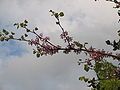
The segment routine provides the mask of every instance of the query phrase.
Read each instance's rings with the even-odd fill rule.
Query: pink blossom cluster
[[[95,59],[93,60],[97,60],[101,58],[102,57],[104,56],[100,53],[98,52],[90,52],[92,53],[88,53],[90,54],[90,58]]]
[[[39,38],[35,37],[37,38],[35,40],[31,39],[28,44],[31,45],[35,45],[35,46],[39,44]]]
[[[108,57],[107,54],[112,55],[112,52],[106,52],[106,51],[102,49],[101,51],[100,49],[96,50],[95,48],[90,47],[88,50],[90,52],[88,52],[90,56],[91,59],[96,60],[100,60],[104,58],[104,57]]]
[[[33,41],[33,39],[29,40],[29,43],[27,44],[31,45],[35,45],[37,48],[37,52],[41,54],[42,55],[48,55],[46,54],[52,55],[58,52],[58,49],[61,47],[58,45],[56,46],[52,44],[48,41],[50,41],[50,38],[46,36],[47,37],[43,37],[43,35],[41,32],[38,37],[37,35],[36,37]]]
[[[44,47],[39,47],[38,45],[37,50],[37,52],[38,50],[41,55],[52,55],[58,53],[58,48],[47,44],[45,45],[42,46]]]
[[[29,42],[30,45],[36,45],[34,46],[39,45],[40,45],[40,40],[43,44],[44,43],[50,40],[50,38],[48,36],[44,37],[43,38],[43,34],[41,33],[37,36],[36,37],[34,40],[32,38]]]
[[[39,37],[41,41],[46,41],[44,42],[50,41],[50,37],[46,36],[47,37],[43,37],[43,33],[41,33],[40,32]]]
[[[61,35],[60,36],[62,40],[63,38],[65,42],[71,42],[72,41],[72,37],[69,36],[67,31],[63,31]]]

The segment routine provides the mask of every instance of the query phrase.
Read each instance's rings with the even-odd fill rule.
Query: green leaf
[[[87,64],[84,65],[84,69],[87,73],[89,70],[89,68]]]
[[[59,22],[56,22],[56,24],[59,24]]]
[[[118,36],[120,36],[120,33],[118,33]]]
[[[84,77],[86,76],[81,76],[83,77],[79,77],[79,80],[83,81],[83,79],[86,83],[88,80],[89,79]]]
[[[112,44],[111,43],[110,40],[107,40],[106,43],[108,45]]]
[[[26,37],[28,37],[28,35],[26,34],[23,35]]]
[[[1,36],[0,41],[4,41],[4,39],[6,38],[2,37]]]
[[[119,38],[118,44],[118,48],[120,51],[120,40]]]
[[[33,54],[37,53],[35,52],[37,51],[33,50]]]
[[[37,26],[35,29],[36,30],[38,30]]]
[[[26,21],[25,19],[24,23],[28,23],[27,19]]]
[[[15,33],[13,32],[10,33],[13,35],[15,35]]]
[[[15,23],[14,26],[18,25],[18,23]]]
[[[10,38],[5,38],[6,41],[10,40],[8,39]]]
[[[76,41],[73,42],[77,47],[82,48],[83,46],[83,45]]]
[[[23,27],[24,27],[24,23],[20,23],[20,26]]]
[[[88,80],[88,78],[85,78],[84,81],[87,82]]]
[[[3,33],[6,32],[5,28],[4,30],[3,28]]]
[[[82,80],[81,81],[85,79],[85,77],[83,76],[78,78],[80,79],[78,80]]]
[[[17,29],[19,29],[19,25],[17,25]]]
[[[0,33],[0,38],[2,35],[2,33]]]
[[[24,36],[22,34],[21,39],[24,40],[25,40]]]
[[[24,27],[28,26],[26,25],[28,24],[24,24]]]
[[[28,29],[26,29],[26,32],[30,32],[30,30]]]
[[[3,28],[3,32],[6,36],[7,35],[10,33],[4,29]]]
[[[60,17],[63,17],[64,15],[63,11],[62,13],[61,11],[59,14]]]
[[[18,30],[19,26],[19,23],[16,23],[13,25],[17,27]]]
[[[13,35],[9,35],[9,38],[12,39],[13,39]]]
[[[39,58],[40,56],[39,52],[38,54],[37,52],[36,57]]]
[[[59,15],[60,14],[56,13],[54,15],[57,19]]]
[[[120,10],[118,10],[118,14],[120,17]]]
[[[54,12],[51,10],[49,10],[49,12]]]

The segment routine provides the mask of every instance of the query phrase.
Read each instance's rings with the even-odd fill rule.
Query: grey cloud
[[[60,43],[62,42],[59,37],[58,38],[60,32],[59,27],[55,24],[55,20],[54,18],[50,16],[49,10],[52,9],[56,11],[64,11],[65,13],[65,17],[61,19],[65,30],[69,30],[70,34],[77,40],[81,42],[87,41],[88,42],[96,47],[101,48],[105,45],[104,41],[109,38],[111,39],[115,38],[115,32],[113,35],[114,27],[113,22],[117,21],[117,18],[115,14],[114,16],[115,11],[108,8],[112,8],[111,5],[105,6],[107,4],[101,3],[97,3],[89,1],[81,0],[75,0],[77,1],[69,0],[0,0],[0,24],[4,27],[9,26],[9,27],[6,28],[15,29],[11,27],[10,26],[15,22],[19,22],[27,18],[30,22],[30,28],[33,28],[33,26],[37,26],[41,29],[40,30],[39,32],[43,32],[47,35],[51,35],[50,36],[54,43]],[[77,62],[80,56],[74,55],[73,54],[67,55],[60,54],[52,56],[53,57],[48,56],[39,58],[39,59],[35,58],[35,56],[31,54],[32,49],[29,47],[25,46],[25,48],[29,51],[31,51],[21,57],[13,56],[7,58],[10,59],[4,62],[4,60],[0,60],[1,64],[0,65],[0,90],[84,90],[88,90],[88,89],[85,84],[79,81],[78,79],[79,75],[82,75],[87,74],[81,69],[83,68],[78,67]],[[107,50],[111,49],[106,47]]]
[[[1,85],[0,85],[3,89],[4,90],[10,89],[10,88],[14,90],[14,88],[18,90],[20,89],[25,90],[40,90],[38,89],[47,90],[72,90],[74,89],[79,90],[81,85],[79,84],[82,83],[78,80],[79,74],[78,75],[75,73],[78,73],[79,70],[79,67],[77,67],[77,60],[71,60],[68,56],[64,55],[59,55],[62,57],[59,59],[57,55],[52,57],[39,58],[39,60],[35,60],[35,58],[28,56],[30,55],[26,55],[21,58],[17,58],[13,57],[9,62],[8,60],[6,67],[2,70],[4,70],[2,74],[1,73],[0,81]],[[83,73],[81,72],[79,72],[79,73]],[[63,57],[61,56],[65,56]]]

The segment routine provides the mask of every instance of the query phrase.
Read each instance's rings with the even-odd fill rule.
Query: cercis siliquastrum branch
[[[111,2],[112,2],[116,4],[116,6],[112,8],[120,8],[120,2],[117,0],[105,0]],[[94,0],[97,1],[99,0]]]
[[[6,40],[7,41],[11,39],[14,40],[24,41],[28,42],[29,45],[33,45],[36,46],[36,49],[33,49],[33,53],[36,54],[37,57],[39,57],[43,55],[52,55],[58,53],[59,51],[63,51],[63,53],[67,54],[72,51],[76,53],[77,54],[81,54],[79,53],[83,52],[87,55],[89,55],[90,59],[84,62],[86,62],[94,60],[99,60],[104,58],[105,57],[112,57],[114,59],[120,60],[120,54],[118,53],[119,54],[114,54],[111,52],[106,52],[106,51],[102,49],[101,51],[100,49],[98,50],[96,49],[91,47],[89,48],[85,47],[87,46],[85,45],[89,43],[81,44],[81,43],[77,41],[73,41],[73,37],[70,37],[68,33],[62,26],[60,22],[60,18],[64,16],[64,13],[63,12],[57,13],[52,10],[50,10],[50,11],[54,17],[55,17],[57,21],[56,23],[60,28],[62,31],[62,33],[60,35],[61,39],[63,39],[65,43],[66,43],[68,44],[64,47],[61,47],[61,45],[56,45],[51,42],[49,37],[45,36],[44,37],[42,33],[38,34],[37,32],[38,28],[36,26],[33,30],[28,28],[28,22],[26,19],[24,22],[20,23],[16,23],[13,25],[17,27],[17,29],[21,28],[25,29],[26,33],[19,38],[15,38],[15,33],[11,32],[11,33],[4,29],[3,30],[0,34],[0,40],[2,41]],[[35,35],[35,38],[33,39],[28,39],[29,35],[27,34],[31,33]]]

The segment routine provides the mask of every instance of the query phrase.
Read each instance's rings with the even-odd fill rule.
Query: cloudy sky
[[[62,25],[63,25],[65,29],[69,31],[71,36],[73,36],[75,40],[77,40],[83,43],[87,42],[97,48],[106,48],[106,50],[110,50],[112,48],[107,47],[104,41],[108,39],[114,40],[116,37],[116,31],[117,31],[119,27],[117,22],[118,18],[117,14],[117,10],[113,9],[114,4],[106,2],[104,1],[106,0],[99,0],[99,2],[94,2],[94,0],[0,0],[0,29],[4,28],[12,31],[12,30],[16,32],[18,36],[23,32],[16,31],[15,27],[12,26],[16,22],[20,22],[26,19],[29,21],[29,27],[32,28],[37,26],[39,28],[39,32],[43,32],[45,35],[49,35],[54,43],[58,43],[58,44],[62,43],[62,40],[58,40],[60,31],[59,27],[55,24],[55,20],[54,18],[50,16],[49,10],[51,9],[58,12],[62,11],[65,13],[65,17],[61,19]],[[33,55],[32,54],[32,48],[25,43],[10,41],[11,42],[0,43],[0,90],[84,90],[90,90],[85,86],[88,86],[84,83],[78,80],[79,76],[84,75],[91,76],[95,75],[93,71],[89,75],[83,71],[81,67],[77,65],[77,62],[80,57],[80,56],[72,54],[68,55],[63,55],[65,54],[60,53],[51,57],[52,56],[49,56],[37,58]]]

